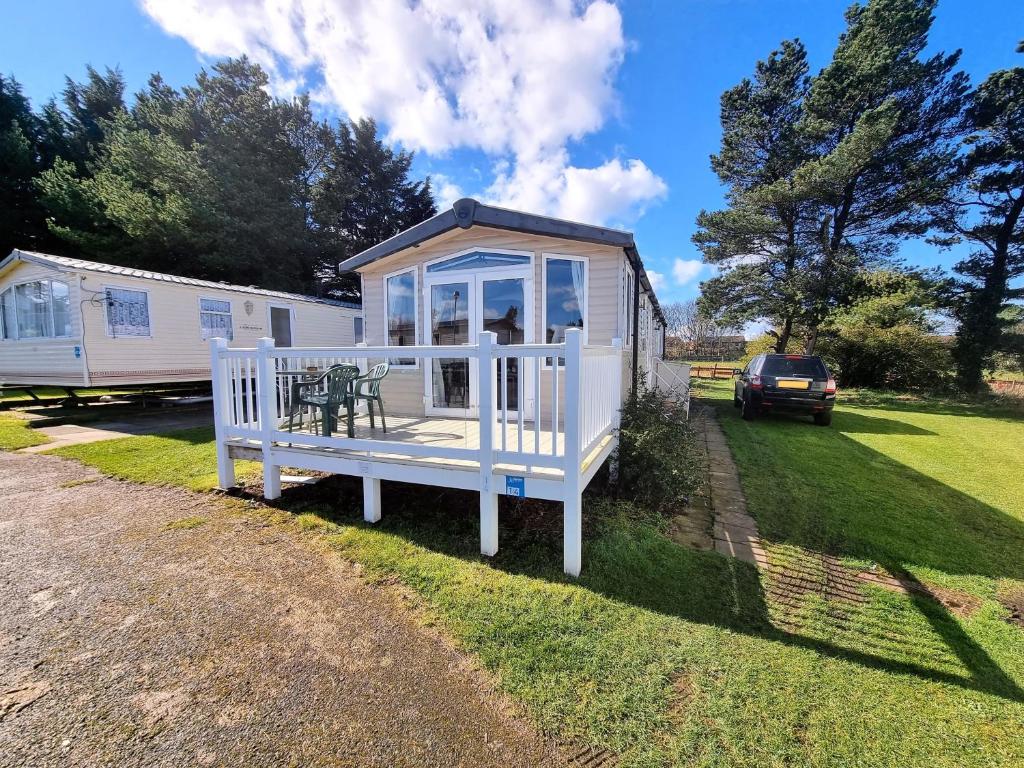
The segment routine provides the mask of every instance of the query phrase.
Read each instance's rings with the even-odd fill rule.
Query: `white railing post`
[[[621,357],[623,344],[621,338],[613,338],[612,347],[616,351],[615,358],[616,373],[612,383],[613,411],[612,416],[612,434],[614,446],[609,461],[609,482],[612,486],[618,483],[619,468],[618,453],[619,431],[621,424],[622,396],[622,361]]]
[[[276,371],[273,339],[265,337],[257,340],[257,380],[258,416],[263,458],[264,499],[271,500],[279,498],[281,494],[280,467],[274,465],[272,458],[272,433],[277,429],[276,398]]]
[[[212,338],[210,343],[211,357],[211,386],[213,399],[215,436],[218,479],[218,485],[222,490],[235,486],[235,462],[230,456],[224,427],[229,423],[229,417],[233,405],[231,401],[232,395],[229,381],[225,371],[225,361],[221,355],[229,347],[226,338]]]
[[[565,331],[564,428],[564,502],[563,522],[564,572],[572,576],[579,576],[582,564],[582,542],[581,433],[580,429],[581,415],[581,370],[583,359],[583,339],[582,330],[574,328]]]
[[[498,495],[493,487],[494,439],[494,424],[496,416],[496,359],[493,354],[497,338],[495,333],[486,331],[479,334],[477,350],[478,360],[479,440],[481,553],[491,557],[498,551]]]

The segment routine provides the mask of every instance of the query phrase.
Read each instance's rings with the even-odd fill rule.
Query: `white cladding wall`
[[[417,276],[417,344],[429,343],[423,320],[423,291],[424,263],[474,247],[521,251],[533,253],[534,338],[527,342],[541,343],[543,305],[543,254],[560,254],[587,258],[588,286],[586,325],[587,343],[605,346],[624,335],[621,284],[625,256],[623,250],[613,247],[474,226],[467,230],[460,229],[447,233],[417,248],[410,248],[359,269],[362,279],[367,344],[372,346],[385,344],[386,338],[386,304],[384,290],[384,277],[410,267],[415,268]],[[416,415],[424,414],[425,378],[422,367],[415,370],[393,370],[383,382],[382,391],[388,412]],[[550,371],[541,371],[540,413],[548,414],[551,392]]]
[[[0,292],[10,284],[47,276],[70,284],[74,337],[68,340],[0,341],[0,381],[47,384],[84,384],[84,362],[88,362],[90,385],[155,383],[209,379],[209,342],[201,339],[199,298],[230,301],[234,336],[231,347],[253,347],[259,337],[270,336],[268,304],[291,308],[293,346],[346,346],[354,344],[353,318],[360,316],[359,310],[298,300],[279,299],[227,289],[214,289],[94,272],[66,273],[21,262],[0,280]],[[125,336],[114,338],[108,334],[106,310],[102,299],[107,288],[121,288],[148,292],[151,337]]]

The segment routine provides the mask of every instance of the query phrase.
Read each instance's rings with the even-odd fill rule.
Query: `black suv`
[[[779,410],[793,411],[811,414],[816,425],[830,426],[836,394],[836,384],[820,357],[816,356],[785,354],[761,354],[754,357],[740,374],[735,384],[734,405],[742,410],[742,419],[753,420],[758,413]]]

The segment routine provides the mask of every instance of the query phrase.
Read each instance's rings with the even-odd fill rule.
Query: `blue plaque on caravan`
[[[524,498],[526,497],[525,490],[525,478],[522,476],[506,476],[506,488],[505,495],[510,496]]]

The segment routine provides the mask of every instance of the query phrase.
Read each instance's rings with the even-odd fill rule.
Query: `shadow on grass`
[[[931,666],[900,658],[905,644],[919,643],[918,637],[894,637],[894,629],[878,620],[869,632],[859,633],[848,645],[785,629],[774,623],[759,571],[752,565],[711,552],[692,551],[670,541],[650,526],[613,514],[594,515],[595,508],[607,508],[595,495],[588,494],[585,518],[584,572],[575,582],[561,573],[561,504],[501,497],[499,554],[491,559],[479,556],[478,498],[476,493],[395,483],[382,483],[383,518],[374,528],[399,536],[426,549],[469,561],[482,562],[506,572],[559,583],[572,583],[616,601],[680,619],[723,628],[876,669],[989,693],[1014,701],[1024,701],[1024,692],[940,605],[920,595],[912,598],[953,657]],[[275,505],[296,513],[312,511],[336,523],[363,526],[361,479],[333,475],[312,486],[289,488]],[[956,659],[970,674],[956,673]]]
[[[772,416],[748,424],[719,402],[717,412],[740,470],[745,492],[764,539],[827,554],[870,560],[894,569],[921,566],[956,575],[1024,580],[1024,522],[975,498],[919,472],[847,436],[853,434],[929,436],[935,433],[894,420],[847,411],[836,412],[832,429],[816,428],[794,417]]]

